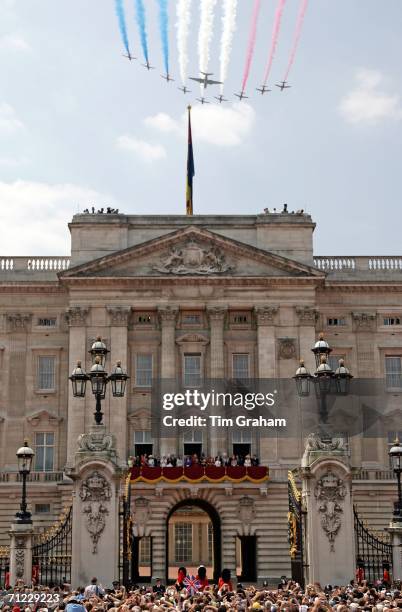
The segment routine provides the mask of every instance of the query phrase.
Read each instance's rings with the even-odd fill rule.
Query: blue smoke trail
[[[118,18],[119,27],[121,36],[127,55],[130,55],[129,45],[124,11],[123,0],[115,0],[115,6],[116,14]]]
[[[169,69],[169,56],[168,33],[168,0],[158,0],[160,11],[159,17],[160,19],[160,30],[165,70],[168,75]]]
[[[144,5],[143,0],[136,0],[136,13],[137,23],[139,28],[141,44],[145,61],[148,62],[148,46],[146,29],[145,16],[145,9]]]

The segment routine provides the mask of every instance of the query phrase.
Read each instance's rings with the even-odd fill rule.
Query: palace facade
[[[137,577],[164,575],[181,563],[193,568],[202,561],[212,572],[227,566],[244,579],[276,579],[291,572],[287,538],[287,471],[300,465],[305,443],[304,436],[261,438],[247,428],[238,432],[192,430],[169,437],[151,435],[151,399],[154,380],[179,378],[186,387],[201,379],[291,379],[302,356],[311,372],[316,368],[311,350],[321,330],[332,347],[331,367],[342,357],[355,378],[383,380],[387,399],[378,437],[347,436],[352,427],[345,416],[345,434],[354,471],[353,500],[372,529],[383,529],[389,522],[396,490],[388,458],[389,445],[402,429],[400,406],[402,394],[402,257],[319,256],[313,253],[314,224],[309,214],[284,212],[275,214],[219,216],[157,216],[110,214],[77,214],[69,225],[71,236],[71,257],[0,257],[0,545],[7,544],[11,517],[18,507],[21,492],[15,452],[26,437],[35,451],[34,468],[28,484],[28,498],[36,530],[52,525],[64,507],[71,505],[71,482],[67,475],[73,464],[79,436],[93,424],[94,398],[88,391],[85,399],[73,397],[68,378],[79,359],[88,371],[92,364],[88,350],[99,335],[110,351],[107,367],[120,360],[130,376],[124,398],[106,397],[102,404],[106,429],[114,436],[120,464],[126,467],[129,456],[146,453],[153,456],[198,454],[245,453],[258,456],[260,465],[269,468],[269,477],[261,482],[223,480],[136,482],[132,497],[137,565],[132,572]]]

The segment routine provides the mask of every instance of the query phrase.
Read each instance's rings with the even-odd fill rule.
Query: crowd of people
[[[239,466],[250,467],[259,465],[259,460],[256,455],[245,454],[244,456],[237,454],[228,455],[227,453],[218,454],[217,456],[207,456],[204,454],[199,455],[195,454],[182,456],[168,455],[160,457],[153,455],[142,454],[137,456],[130,456],[128,462],[129,467],[177,467],[191,467],[194,465],[200,465],[203,467],[213,466],[218,467],[234,467]]]
[[[165,586],[159,578],[151,587],[133,585],[129,590],[116,581],[109,588],[104,588],[95,577],[88,586],[72,591],[69,585],[49,587],[36,587],[29,589],[20,583],[16,588],[0,592],[0,612],[47,612],[51,610],[55,612],[140,612],[144,610],[157,611],[224,612],[264,610],[270,612],[383,612],[402,610],[402,595],[400,582],[392,584],[382,581],[371,583],[365,580],[359,582],[352,580],[348,586],[338,586],[311,584],[303,588],[299,584],[283,578],[276,588],[272,588],[265,584],[261,586],[245,586],[239,583],[235,588],[229,570],[225,569],[216,585],[210,584],[207,578],[205,567],[201,566],[196,577],[188,577],[186,568],[180,567],[175,585]],[[45,603],[18,603],[18,593],[30,593],[47,593],[49,602]]]

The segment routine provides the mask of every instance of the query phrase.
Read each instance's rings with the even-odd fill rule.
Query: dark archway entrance
[[[169,553],[172,536],[172,532],[169,527],[173,515],[178,514],[186,509],[198,509],[202,514],[206,514],[210,522],[212,533],[212,576],[208,575],[209,579],[215,581],[219,579],[222,567],[222,547],[221,524],[220,516],[215,508],[206,501],[198,499],[186,499],[175,505],[170,511],[166,520],[166,581],[169,582],[169,563],[170,565]],[[187,520],[191,525],[191,513],[187,512]],[[192,565],[192,563],[183,563],[186,567]]]

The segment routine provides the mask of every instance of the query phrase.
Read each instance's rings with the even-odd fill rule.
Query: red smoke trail
[[[301,3],[297,20],[293,44],[288,63],[287,69],[283,80],[287,81],[292,65],[293,65],[297,49],[301,33],[304,18],[307,8],[308,0],[301,0]]]
[[[255,0],[254,5],[251,24],[249,37],[247,51],[246,60],[242,84],[242,91],[244,91],[247,83],[250,71],[256,41],[257,27],[258,18],[261,4],[261,0]]]
[[[269,77],[272,66],[272,63],[275,55],[281,23],[282,14],[283,12],[286,0],[278,0],[278,2],[275,14],[272,33],[270,50],[266,67],[264,75],[263,84],[266,85]]]

